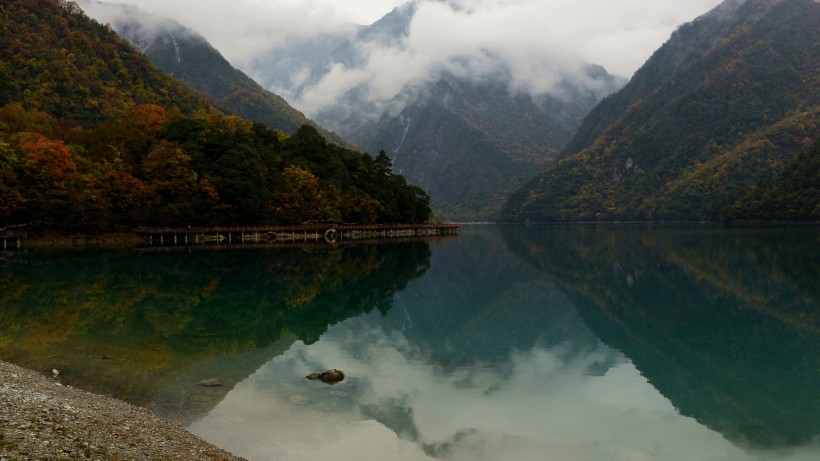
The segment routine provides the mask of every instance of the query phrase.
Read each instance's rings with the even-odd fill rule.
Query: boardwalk
[[[7,230],[0,231],[0,241],[2,241],[2,249],[16,248],[20,248],[22,239],[26,238],[29,235],[25,232],[13,231]]]
[[[210,243],[273,243],[320,242],[332,244],[344,241],[407,238],[417,238],[456,235],[460,234],[460,225],[451,223],[437,224],[412,224],[364,225],[325,223],[311,223],[294,226],[226,226],[204,227],[166,228],[145,227],[134,229],[134,232],[143,237],[147,245],[183,245]]]

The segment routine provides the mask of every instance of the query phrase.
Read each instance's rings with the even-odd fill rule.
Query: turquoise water
[[[0,262],[0,358],[43,371],[58,368],[67,383],[115,395],[185,424],[191,431],[246,458],[263,460],[368,459],[415,460],[812,460],[820,458],[820,263],[820,231],[816,228],[739,229],[613,226],[466,227],[460,238],[434,242],[321,250],[275,249],[200,251],[193,249],[62,253],[8,252]],[[308,372],[341,368],[348,378],[334,386],[304,379]],[[208,388],[195,383],[213,378],[222,385]]]

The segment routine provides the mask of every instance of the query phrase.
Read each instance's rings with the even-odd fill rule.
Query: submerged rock
[[[307,379],[312,380],[320,380],[328,384],[335,384],[344,380],[345,374],[341,371],[337,369],[332,369],[319,373],[312,373],[306,376]]]
[[[208,378],[210,379],[205,379],[198,382],[196,384],[200,386],[209,387],[217,387],[222,385],[222,383],[218,380],[214,378]]]

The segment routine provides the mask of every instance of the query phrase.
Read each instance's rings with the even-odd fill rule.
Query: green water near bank
[[[316,459],[334,454],[341,459],[814,459],[820,452],[820,247],[820,232],[815,228],[737,229],[614,226],[520,227],[465,227],[460,238],[441,242],[353,247],[334,251],[296,250],[5,252],[0,263],[0,358],[46,372],[57,367],[64,382],[122,398],[188,425],[195,433],[250,459]],[[349,378],[333,387],[304,380],[306,373],[332,367],[344,369]],[[208,388],[195,383],[214,378],[222,385]]]

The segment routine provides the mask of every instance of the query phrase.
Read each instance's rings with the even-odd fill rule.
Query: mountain
[[[267,90],[229,63],[204,37],[172,20],[147,13],[133,6],[100,2],[93,0],[79,0],[80,4],[86,13],[103,23],[111,24],[115,31],[147,56],[156,67],[208,96],[214,104],[227,112],[234,113],[248,120],[259,122],[277,130],[292,133],[304,124],[313,125],[328,139],[338,144],[346,144],[342,139],[322,128],[292,107],[281,97]]]
[[[298,224],[311,219],[366,223],[423,222],[430,218],[429,198],[425,192],[393,173],[387,156],[372,157],[328,142],[312,125],[302,125],[292,136],[235,116],[225,116],[202,95],[156,69],[145,56],[107,27],[89,18],[76,3],[64,0],[22,0],[0,5],[0,157],[0,228],[26,226],[31,230],[95,231],[155,226]]]
[[[579,74],[567,74],[548,92],[535,93],[514,88],[514,74],[499,56],[485,55],[490,71],[483,76],[452,70],[470,59],[466,57],[457,57],[432,69],[429,74],[400,84],[396,93],[387,97],[367,79],[340,93],[335,99],[309,111],[314,119],[351,141],[363,151],[373,153],[383,150],[392,158],[395,170],[429,191],[434,209],[448,218],[463,220],[484,220],[494,215],[511,192],[549,164],[571,138],[585,115],[606,95],[618,89],[624,82],[610,75],[601,66],[589,66]],[[422,3],[414,1],[400,6],[373,24],[344,39],[310,70],[295,88],[284,90],[294,100],[311,104],[339,71],[364,74],[372,71],[372,57],[403,53],[411,33],[411,24]],[[255,72],[267,73],[259,67]]]
[[[729,214],[731,218],[739,220],[751,220],[820,221],[820,140],[816,140],[813,144],[807,147],[786,166],[782,171],[763,181],[735,203]]]
[[[568,102],[550,95],[542,95],[538,101],[528,94],[511,94],[505,82],[477,82],[445,73],[438,81],[411,96],[406,106],[396,115],[385,114],[376,123],[369,123],[346,135],[365,151],[385,150],[393,159],[395,169],[420,185],[431,194],[435,206],[448,216],[457,219],[488,219],[500,208],[507,196],[553,160],[565,142],[570,139],[582,117],[599,100],[593,94]]]
[[[133,51],[130,45],[106,27],[90,21],[75,3],[66,1],[23,0],[0,4],[0,20],[5,30],[0,38],[0,106],[17,101],[26,108],[38,109],[58,118],[79,122],[92,122],[123,115],[132,105],[151,103],[189,113],[210,107],[203,96],[191,91],[181,83],[169,78],[150,64],[147,58]]]
[[[605,220],[718,220],[731,218],[734,204],[763,181],[784,169],[803,148],[820,137],[820,3],[810,0],[729,0],[691,23],[685,24],[654,54],[623,89],[601,102],[587,117],[563,153],[560,161],[516,192],[505,206],[500,218],[510,221]],[[777,211],[767,216],[777,219]]]

